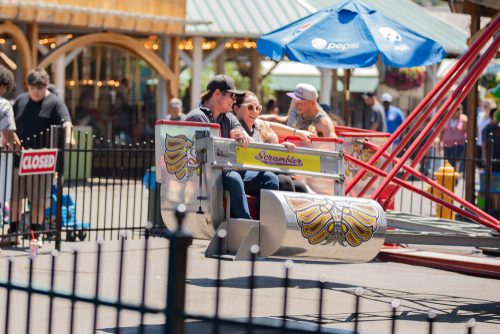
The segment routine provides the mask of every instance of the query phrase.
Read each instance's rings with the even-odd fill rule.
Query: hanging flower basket
[[[423,83],[425,78],[425,73],[423,69],[419,67],[413,68],[389,68],[387,69],[384,81],[385,84],[390,87],[399,90],[407,90],[416,88],[421,87]]]

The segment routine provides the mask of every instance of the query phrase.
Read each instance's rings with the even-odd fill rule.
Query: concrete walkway
[[[349,264],[319,260],[295,259],[291,274],[288,309],[291,324],[315,328],[318,312],[318,278],[324,274],[328,280],[324,294],[323,327],[353,330],[354,294],[357,287],[364,287],[364,293],[361,300],[360,331],[364,333],[388,333],[390,328],[390,304],[395,299],[399,300],[397,333],[427,333],[427,314],[431,311],[437,314],[434,333],[466,333],[466,321],[472,318],[476,320],[474,333],[500,333],[500,281],[410,265],[377,261],[363,264]],[[186,312],[193,314],[213,315],[215,307],[216,260],[203,257],[207,241],[195,241],[189,252]],[[285,258],[274,257],[259,260],[257,264],[257,286],[253,311],[254,322],[280,322],[283,306],[283,293],[282,282]],[[72,290],[73,246],[79,247],[77,285],[78,296],[94,297],[96,277],[96,242],[91,242],[63,243],[63,250],[57,257],[55,290],[69,294]],[[250,270],[250,262],[224,262],[222,264],[221,315],[233,319],[244,319],[248,314],[248,277]],[[149,241],[146,298],[144,304],[162,309],[165,305],[168,253],[168,240],[155,238]],[[140,305],[142,293],[144,246],[144,239],[132,239],[130,234],[125,244],[125,251],[121,297],[123,302]],[[120,241],[110,241],[103,244],[100,298],[110,301],[116,300],[118,294]],[[13,282],[27,285],[29,269],[29,253],[21,249],[4,249],[0,254],[0,281],[5,282],[7,276],[8,258],[14,259]],[[12,295],[10,333],[24,333],[26,329],[27,294],[15,291]],[[44,296],[33,296],[31,302],[31,333],[47,333],[49,299]],[[52,244],[48,244],[35,261],[33,286],[49,289]],[[71,301],[57,299],[54,304],[53,333],[70,333]],[[75,333],[92,333],[94,305],[76,302]],[[100,333],[116,333],[116,310],[99,306],[97,327]],[[122,311],[119,320],[120,333],[139,333],[140,315],[136,312]],[[162,333],[164,314],[145,316],[146,333]],[[208,333],[212,329],[210,324],[194,321],[187,324],[187,333]],[[5,324],[6,291],[0,287],[0,334]],[[226,327],[223,332],[227,334],[246,333],[242,328]]]

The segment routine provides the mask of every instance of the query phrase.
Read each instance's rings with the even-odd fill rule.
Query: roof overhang
[[[49,3],[41,1],[7,0],[0,0],[0,18],[4,19],[38,23],[43,24],[63,25],[71,27],[85,27],[93,29],[102,29],[117,30],[133,32],[179,34],[184,34],[184,26],[187,24],[194,25],[211,23],[206,20],[190,20],[185,18],[185,4],[184,0],[174,1],[175,9],[167,11],[173,15],[154,14],[143,12],[137,12],[137,9],[128,11],[109,8],[102,8],[105,6],[83,6],[60,3]]]

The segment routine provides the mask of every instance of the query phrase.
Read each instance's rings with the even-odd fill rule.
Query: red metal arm
[[[425,142],[424,147],[420,149],[419,153],[411,163],[412,168],[416,166],[434,140],[439,134],[445,125],[452,116],[454,111],[463,100],[488,64],[495,55],[500,45],[500,36],[497,36],[487,50],[482,56],[474,65],[465,78],[441,108],[438,112],[424,128],[395,166],[386,177],[371,196],[372,199],[378,199],[382,191],[389,183],[415,150],[420,146],[422,142]],[[389,201],[398,189],[396,186],[387,200]],[[424,139],[430,132],[431,134],[426,143]],[[404,174],[403,180],[407,179],[410,174]],[[435,130],[432,128],[439,122]],[[441,115],[444,115],[443,119],[440,122]],[[446,112],[451,103],[451,108]],[[499,20],[497,26],[500,26]]]
[[[394,183],[420,195],[431,200],[452,210],[480,224],[493,229],[500,233],[500,226],[492,223],[480,217],[474,215],[470,212],[462,209],[446,201],[413,186],[402,180],[398,178],[394,178]],[[373,173],[375,173],[380,176],[384,177],[388,176],[386,172],[379,169],[357,159],[353,157],[346,153],[344,156],[346,160],[351,162],[361,167],[367,171]]]
[[[484,219],[497,226],[497,229],[500,228],[500,222],[496,219],[465,200],[461,198],[452,192],[435,181],[427,177],[421,173],[410,166],[405,164],[403,167],[406,171],[432,187],[436,188],[440,192],[457,202],[467,209],[473,212]],[[378,148],[375,144],[370,142],[366,142],[365,146],[374,151],[378,150]],[[386,151],[383,157],[388,157],[389,155]],[[395,157],[394,161],[397,162],[400,160]]]
[[[439,82],[406,119],[401,126],[399,126],[390,138],[382,145],[381,149],[373,155],[367,163],[374,164],[379,158],[407,128],[409,128],[408,135],[402,138],[402,140],[396,148],[391,156],[396,156],[399,152],[413,136],[427,117],[423,116],[419,119],[420,126],[409,126],[434,97],[439,92],[438,96],[424,114],[427,115],[433,110],[436,105],[450,89],[452,85],[460,76],[475,58],[479,52],[486,43],[493,35],[498,28],[500,21],[500,17],[496,17],[484,32],[443,78]],[[352,181],[347,184],[346,189],[346,194],[350,192],[359,181],[365,175],[366,171],[362,170],[355,177]],[[359,195],[361,196],[373,183],[376,177],[374,177]],[[389,164],[385,164],[385,168]]]

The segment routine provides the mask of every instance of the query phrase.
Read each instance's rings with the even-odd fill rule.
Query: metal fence
[[[57,128],[52,128],[36,138],[31,138],[22,144],[25,149],[34,148],[57,147],[58,151],[56,174],[40,175],[33,176],[33,182],[25,182],[27,176],[18,177],[19,159],[22,150],[8,147],[0,148],[0,158],[2,187],[0,191],[3,203],[1,213],[5,226],[0,231],[0,241],[4,244],[19,242],[23,247],[30,236],[30,229],[39,223],[35,232],[42,234],[45,241],[55,241],[59,250],[61,240],[73,241],[78,240],[117,239],[122,231],[127,231],[131,238],[140,237],[148,223],[158,227],[162,225],[159,213],[159,190],[155,181],[154,162],[154,141],[133,144],[99,138],[86,131],[78,130],[73,133],[77,144],[64,145],[62,131]],[[31,202],[24,198],[23,192],[46,191],[42,200],[43,222]],[[15,233],[7,232],[15,224]]]
[[[137,319],[138,325],[135,332],[143,333],[152,332],[147,320],[157,324],[153,332],[184,334],[189,321],[198,320],[208,324],[210,333],[227,333],[228,328],[238,329],[237,333],[358,333],[362,314],[363,289],[356,288],[354,308],[342,311],[352,315],[348,320],[352,325],[352,332],[324,326],[326,313],[331,311],[326,308],[326,291],[331,283],[321,279],[317,281],[317,308],[310,311],[315,320],[306,323],[294,321],[289,315],[289,292],[292,285],[291,261],[286,261],[284,274],[279,285],[282,289],[282,312],[271,322],[256,321],[254,316],[255,304],[254,294],[258,287],[256,283],[257,246],[252,247],[253,258],[248,262],[249,270],[247,285],[240,288],[248,290],[248,314],[246,318],[237,320],[220,315],[221,289],[224,285],[222,277],[222,259],[217,259],[214,302],[215,308],[211,315],[190,313],[186,311],[185,298],[187,279],[188,249],[192,242],[191,236],[183,231],[180,223],[178,231],[166,233],[169,247],[156,252],[149,246],[150,238],[147,232],[142,249],[133,253],[133,259],[126,259],[126,239],[122,238],[113,261],[118,268],[112,290],[116,293],[116,298],[110,299],[105,287],[103,278],[109,271],[104,262],[104,247],[100,242],[94,259],[83,259],[76,250],[62,271],[58,263],[58,255],[55,250],[50,257],[45,257],[49,271],[34,276],[36,262],[42,258],[29,258],[26,281],[21,282],[13,277],[17,260],[10,259],[0,275],[0,296],[5,295],[0,301],[0,321],[3,333],[56,333],[95,332],[102,327],[102,309],[112,309],[115,318],[106,320],[107,332],[128,332],[122,327],[125,317]],[[151,255],[169,258],[164,280],[147,281]],[[125,292],[123,275],[126,264],[134,266],[141,275],[135,279],[131,291],[136,292],[134,301],[125,298]],[[393,300],[389,309],[389,333],[397,333],[399,300]],[[440,317],[431,312],[427,318],[427,333],[433,333],[434,323]],[[472,333],[475,320],[471,320],[463,330]],[[220,246],[226,235],[222,231],[218,236]],[[89,276],[91,263],[95,268],[95,276]],[[182,223],[183,214],[180,210],[177,215]],[[150,301],[151,294],[155,295],[155,302]],[[86,262],[84,268],[79,262]],[[336,304],[336,310],[342,307]]]

